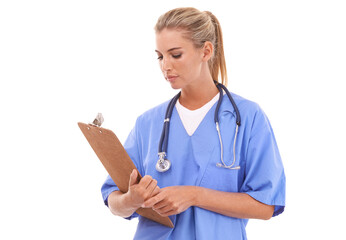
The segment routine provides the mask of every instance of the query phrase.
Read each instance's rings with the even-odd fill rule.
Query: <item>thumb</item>
[[[134,168],[131,174],[130,173],[129,186],[135,185],[133,184],[136,184],[137,180],[137,176],[138,174],[136,170]]]

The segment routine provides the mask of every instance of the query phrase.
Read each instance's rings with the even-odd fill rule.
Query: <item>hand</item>
[[[157,181],[151,177],[152,176],[147,175],[142,178],[138,184],[137,181],[137,176],[138,174],[136,170],[133,170],[130,176],[128,192],[125,194],[127,194],[127,198],[131,206],[136,209],[140,208],[143,203],[149,198],[154,196],[159,193],[160,189],[157,185]]]
[[[142,207],[147,208],[152,208],[158,213],[162,216],[168,216],[178,214],[184,211],[195,203],[196,195],[195,187],[191,186],[171,186],[173,187],[168,187],[161,189],[157,195],[152,197],[143,203]]]

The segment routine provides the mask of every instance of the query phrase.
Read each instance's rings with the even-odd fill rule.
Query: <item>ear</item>
[[[203,61],[207,62],[208,60],[212,58],[214,50],[213,44],[209,41],[206,41],[204,44],[203,49],[202,47],[203,57]]]

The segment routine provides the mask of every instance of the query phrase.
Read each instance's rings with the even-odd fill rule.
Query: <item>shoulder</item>
[[[154,124],[160,122],[160,123],[163,122],[165,115],[166,110],[170,100],[168,100],[146,111],[140,115],[137,119],[137,124],[140,124],[141,126],[150,124],[148,125]]]
[[[248,128],[253,129],[256,125],[261,124],[259,125],[265,124],[269,124],[269,121],[265,113],[261,107],[258,103],[233,93],[231,93],[232,96],[239,110],[241,117],[242,124],[246,125]]]
[[[253,117],[258,113],[263,111],[258,103],[243,97],[234,93],[231,93],[232,96],[241,114],[245,116],[251,116]],[[229,104],[233,111],[233,108],[232,106],[229,102]]]

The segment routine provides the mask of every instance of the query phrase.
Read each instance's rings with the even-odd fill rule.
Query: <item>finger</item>
[[[153,206],[153,210],[157,212],[161,215],[167,215],[178,214],[179,212],[179,208],[171,204],[167,204],[164,200]]]
[[[161,210],[166,207],[168,206],[166,205],[168,205],[166,201],[161,201],[159,202],[158,202],[151,207],[155,210],[163,211]]]
[[[153,179],[150,184],[149,184],[147,188],[147,192],[149,193],[149,196],[152,196],[153,191],[156,189],[157,185],[157,181],[154,179]]]
[[[154,198],[150,198],[143,203],[142,206],[144,208],[152,208],[152,206],[156,204],[157,200],[156,201],[156,197],[152,197]]]
[[[160,193],[158,194],[154,197],[150,198],[143,203],[142,206],[142,207],[147,208],[151,208],[157,203],[161,201],[162,201],[163,197]]]
[[[151,179],[151,180],[147,187],[145,188],[148,189],[152,189],[156,187],[157,185],[157,180],[155,179]]]
[[[142,187],[147,188],[151,182],[153,180],[151,176],[147,175],[145,176],[141,179],[139,183]]]
[[[158,212],[161,216],[166,217],[173,215],[179,214],[175,211],[173,210],[163,213],[160,213]]]
[[[157,185],[151,195],[151,197],[153,197],[160,193],[160,189]]]
[[[137,178],[137,174],[138,174],[136,170],[134,168],[130,175],[129,186],[131,186],[135,184],[136,184]]]
[[[158,202],[160,203],[154,205],[153,208],[153,210],[160,212],[162,214],[167,212],[173,210],[173,209],[171,205],[167,205],[167,202],[166,204],[163,200],[162,202]]]

